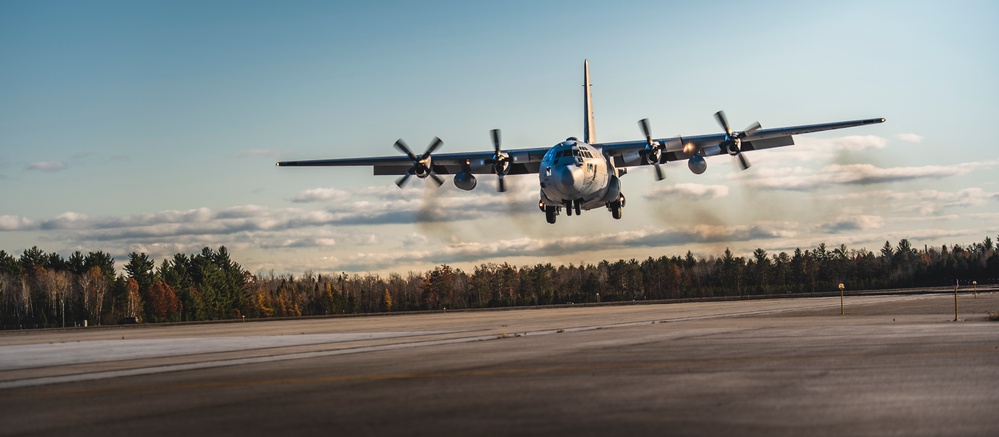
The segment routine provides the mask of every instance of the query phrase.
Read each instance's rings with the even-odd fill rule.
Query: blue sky
[[[225,244],[248,270],[284,273],[349,271],[406,272],[445,263],[466,268],[485,262],[576,263],[682,254],[717,255],[727,247],[746,256],[759,246],[772,254],[825,243],[877,250],[885,242],[908,238],[918,244],[970,243],[999,234],[999,162],[990,133],[999,117],[997,2],[989,1],[925,2],[504,2],[486,5],[475,2],[66,2],[0,2],[0,192],[0,249],[16,253],[35,244],[47,251],[104,250],[123,260],[129,251],[143,251],[158,258]],[[489,129],[502,128],[505,147],[543,147],[582,132],[582,62],[590,59],[598,140],[639,139],[637,119],[650,118],[655,136],[706,134],[719,130],[711,114],[722,108],[739,128],[758,120],[764,128],[885,116],[887,124],[797,137],[797,146],[749,154],[753,168],[739,173],[728,156],[709,158],[707,173],[693,176],[682,162],[666,165],[667,180],[655,182],[650,169],[634,169],[622,180],[628,205],[620,222],[598,209],[548,225],[537,207],[537,177],[510,177],[511,192],[499,196],[486,176],[475,191],[466,194],[449,183],[430,191],[418,180],[399,191],[392,177],[374,177],[368,168],[274,168],[275,160],[392,155],[398,137],[419,150],[439,135],[447,152],[489,150]]]

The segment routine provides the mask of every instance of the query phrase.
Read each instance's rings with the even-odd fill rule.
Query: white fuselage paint
[[[610,161],[597,149],[573,137],[552,147],[542,159],[539,174],[542,204],[561,207],[568,202],[579,202],[581,209],[587,210],[605,206],[608,202],[617,199],[617,189],[612,190],[612,185],[616,185],[616,171]]]

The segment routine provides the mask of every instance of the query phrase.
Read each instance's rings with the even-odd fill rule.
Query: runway
[[[849,296],[842,316],[839,297],[460,312],[173,326],[151,326],[0,333],[0,435],[346,434],[351,435],[548,435],[555,434],[598,435],[997,435],[999,427],[999,323],[986,320],[988,311],[999,311],[999,293],[960,294],[960,321],[954,322],[953,295]]]

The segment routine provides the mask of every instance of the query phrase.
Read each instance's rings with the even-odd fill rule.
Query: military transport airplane
[[[743,152],[793,145],[793,135],[845,128],[886,122],[884,118],[878,118],[778,128],[763,129],[757,121],[742,131],[732,131],[723,110],[714,114],[724,132],[690,137],[653,138],[648,119],[639,120],[639,126],[644,136],[644,140],[603,143],[596,142],[588,60],[584,62],[584,139],[571,137],[550,147],[502,150],[499,129],[491,130],[493,151],[433,154],[444,142],[435,137],[422,155],[415,155],[401,139],[393,145],[406,156],[353,158],[278,162],[276,166],[373,166],[374,175],[402,175],[395,183],[402,189],[412,175],[424,179],[428,177],[439,186],[445,182],[440,175],[452,174],[455,187],[469,191],[476,187],[476,174],[496,174],[499,192],[506,191],[504,175],[539,173],[540,185],[539,208],[545,213],[548,223],[554,223],[564,207],[567,215],[580,215],[581,211],[602,207],[609,209],[615,219],[620,219],[626,202],[620,180],[630,166],[654,165],[656,180],[665,178],[661,165],[671,161],[687,160],[689,170],[698,175],[707,169],[706,156],[728,154],[737,159],[743,171],[751,166]]]

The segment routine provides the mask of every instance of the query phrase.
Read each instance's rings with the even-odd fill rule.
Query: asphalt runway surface
[[[840,315],[839,297],[462,312],[193,325],[120,327],[0,333],[0,435],[264,435],[287,434],[401,435],[977,435],[999,435],[999,322],[986,320],[988,311],[999,311],[999,293],[960,294],[960,320],[954,321],[953,295],[846,297],[846,315]]]

